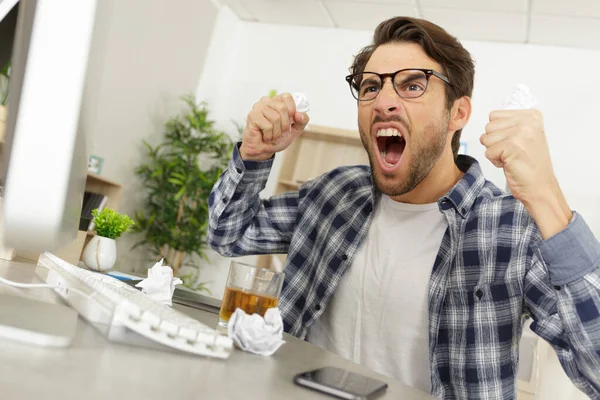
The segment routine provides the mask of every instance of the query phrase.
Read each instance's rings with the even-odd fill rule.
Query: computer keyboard
[[[228,358],[233,351],[233,342],[229,337],[225,336],[194,319],[166,305],[159,303],[136,289],[114,278],[77,267],[50,253],[43,253],[39,259],[37,264],[48,268],[47,283],[61,287],[54,290],[85,319],[111,340],[132,344],[155,347],[167,347],[189,353],[220,358]],[[68,290],[75,287],[78,291]]]

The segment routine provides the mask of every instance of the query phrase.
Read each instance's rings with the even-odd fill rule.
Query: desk
[[[226,360],[215,359],[112,343],[105,338],[83,320],[79,318],[76,337],[71,347],[58,349],[29,346],[0,339],[0,398],[8,400],[49,399],[96,399],[100,400],[135,399],[153,400],[182,399],[218,399],[253,400],[279,399],[290,400],[330,399],[332,398],[295,385],[292,378],[297,373],[323,366],[336,366],[385,381],[390,385],[382,399],[431,399],[428,395],[362,367],[287,334],[283,337],[286,342],[272,357],[259,356],[237,350]],[[0,275],[12,280],[36,283],[35,265],[0,261]],[[0,284],[0,291],[30,296],[49,301],[59,301],[57,295],[50,289],[16,289]],[[176,304],[178,309],[210,326],[216,326],[218,315]]]

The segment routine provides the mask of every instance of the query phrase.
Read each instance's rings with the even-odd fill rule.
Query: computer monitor
[[[18,6],[16,6],[18,0],[0,0],[0,67],[4,66],[9,62],[11,58],[18,12]]]
[[[75,239],[77,234],[87,173],[88,141],[80,126],[80,117],[95,16],[96,0],[20,0],[13,48],[5,142],[3,149],[3,163],[2,180],[4,184],[2,207],[2,218],[5,246],[28,253],[53,251]]]

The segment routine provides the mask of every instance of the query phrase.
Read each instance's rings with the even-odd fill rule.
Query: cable
[[[0,282],[7,284],[7,285],[19,288],[43,288],[62,289],[75,292],[89,299],[96,295],[97,292],[95,292],[90,295],[76,288],[68,288],[61,286],[57,285],[43,284],[39,284],[25,283],[12,281],[0,276]]]

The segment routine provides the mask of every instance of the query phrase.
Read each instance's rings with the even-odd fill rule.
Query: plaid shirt
[[[471,158],[460,156],[457,163],[466,175],[437,203],[449,224],[434,264],[429,285],[429,333],[432,394],[441,398],[514,399],[518,363],[518,348],[524,321],[529,316],[533,319],[532,330],[552,345],[570,379],[590,397],[600,398],[600,245],[581,217],[576,213],[566,229],[544,242],[535,224],[521,203],[486,181],[477,162]],[[286,274],[280,305],[286,331],[304,339],[310,326],[319,318],[365,237],[380,196],[373,186],[367,166],[340,167],[303,185],[298,191],[261,199],[258,194],[264,189],[273,160],[260,162],[242,161],[236,147],[229,166],[215,186],[209,201],[210,213],[209,242],[212,248],[224,256],[287,253]]]

